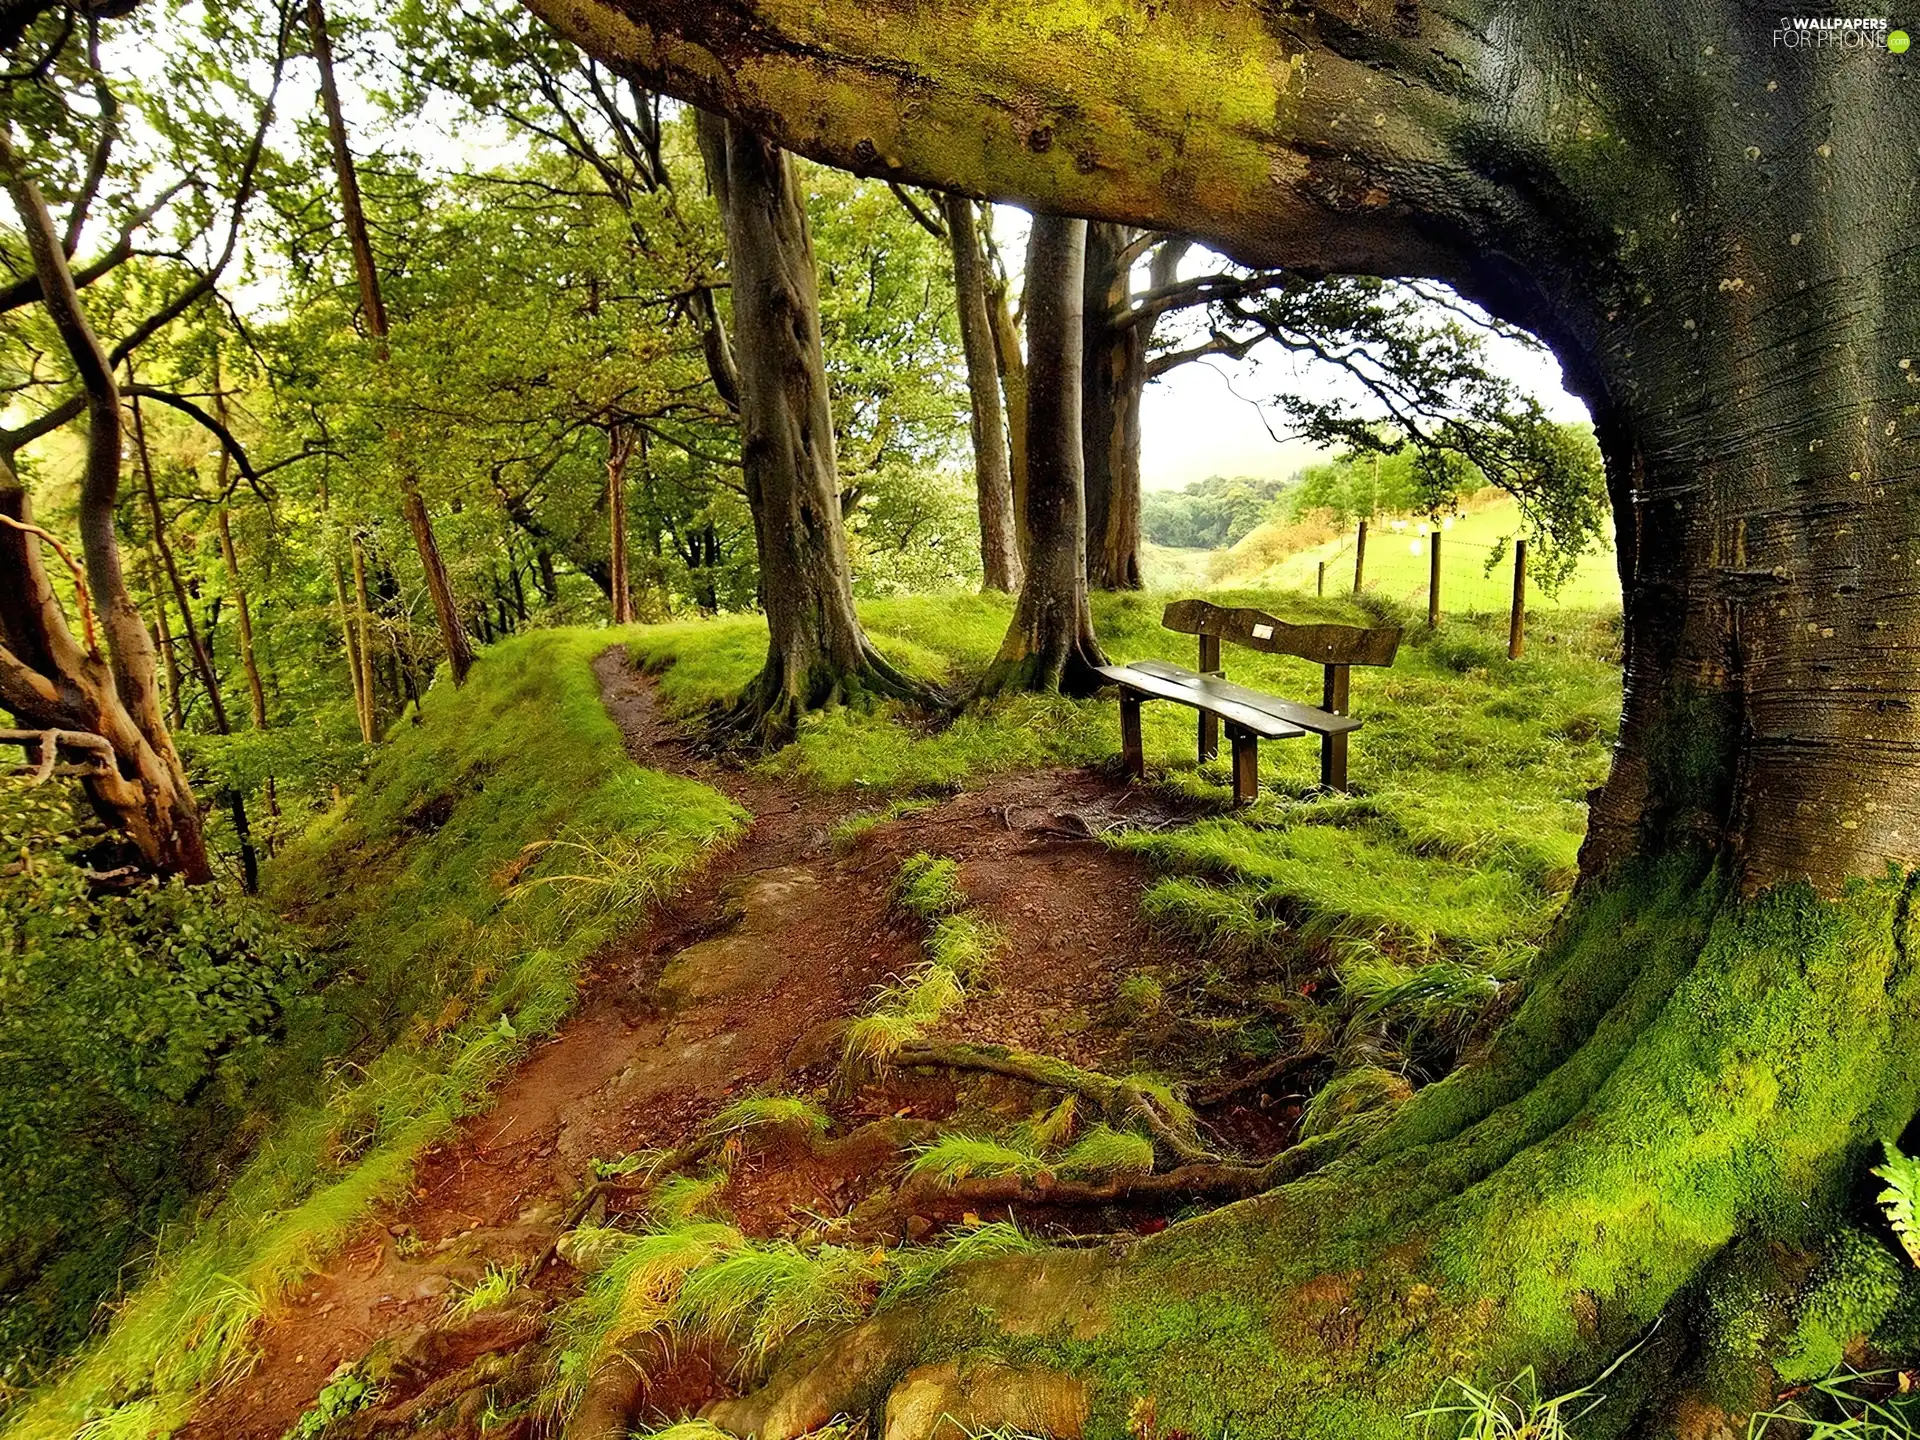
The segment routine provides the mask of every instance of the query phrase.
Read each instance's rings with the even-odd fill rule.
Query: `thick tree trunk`
[[[1013,622],[979,689],[983,696],[1013,690],[1061,690],[1071,694],[1088,694],[1102,683],[1092,668],[1106,663],[1094,634],[1088,599],[1086,556],[1087,535],[1082,473],[1081,372],[1081,315],[1086,222],[1036,214],[1026,276],[1029,398],[1026,574]]]
[[[41,563],[41,539],[21,526],[32,526],[27,497],[7,455],[0,464],[0,513],[13,523],[0,526],[0,700],[24,726],[91,733],[108,741],[113,761],[92,767],[84,783],[97,810],[131,842],[148,868],[199,882],[211,879],[196,803],[164,718],[158,690],[153,642],[126,585],[115,526],[122,458],[120,396],[110,365],[81,308],[65,254],[43,197],[0,135],[0,169],[27,241],[45,306],[87,395],[88,437],[77,510],[89,603],[83,599],[86,646],[75,644]],[[103,656],[95,631],[96,623],[107,645]]]
[[[984,587],[1015,594],[1021,583],[1021,562],[1014,514],[1010,459],[992,319],[989,310],[985,259],[981,249],[975,204],[965,197],[945,195],[942,200],[953,265],[957,315],[967,369]]]
[[[898,673],[868,642],[855,613],[840,511],[840,491],[821,343],[814,257],[804,206],[788,155],[738,124],[703,116],[700,131],[702,152],[725,222],[739,375],[742,463],[758,548],[761,598],[771,634],[767,665],[737,703],[731,727],[756,743],[777,743],[791,736],[801,712],[876,695],[924,702],[931,692]]]
[[[1116,289],[1124,298],[1131,228],[1097,221],[1089,225],[1083,309],[1083,446],[1085,461],[1088,579],[1095,588],[1112,590],[1141,588],[1139,555],[1141,532],[1140,411],[1146,379],[1146,329],[1142,326],[1114,322]]]

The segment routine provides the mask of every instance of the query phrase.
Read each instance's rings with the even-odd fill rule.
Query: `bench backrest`
[[[1211,648],[1216,656],[1218,641],[1226,640],[1254,650],[1298,657],[1330,667],[1357,665],[1388,666],[1393,663],[1402,632],[1398,627],[1363,627],[1335,624],[1293,624],[1248,607],[1221,607],[1197,598],[1170,602],[1163,615],[1163,625],[1169,630],[1201,636],[1203,653]]]

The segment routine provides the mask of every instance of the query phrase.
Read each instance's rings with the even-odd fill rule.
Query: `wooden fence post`
[[[1519,537],[1515,543],[1512,602],[1508,653],[1509,659],[1519,659],[1523,654],[1525,642],[1526,564],[1527,540]]]
[[[1317,586],[1316,591],[1317,595],[1325,596],[1326,560],[1320,560],[1317,567]]]
[[[1429,629],[1437,629],[1440,617],[1441,557],[1441,532],[1435,528],[1428,537],[1430,548],[1429,587],[1427,625]]]
[[[1365,553],[1368,528],[1368,521],[1362,518],[1358,523],[1355,558],[1353,591],[1356,595],[1361,591],[1363,582]]]

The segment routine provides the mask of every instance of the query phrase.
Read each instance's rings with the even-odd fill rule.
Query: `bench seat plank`
[[[1283,699],[1196,672],[1169,662],[1148,660],[1135,662],[1125,668],[1194,688],[1208,698],[1209,704],[1217,700],[1232,702],[1258,710],[1306,730],[1323,735],[1343,734],[1359,728],[1363,721],[1350,715],[1337,715],[1322,708]]]
[[[1229,696],[1213,694],[1193,683],[1170,678],[1133,666],[1109,666],[1096,668],[1102,677],[1124,688],[1150,698],[1170,700],[1215,713],[1228,722],[1267,739],[1298,738],[1306,733],[1306,729],[1266,710],[1254,707]]]

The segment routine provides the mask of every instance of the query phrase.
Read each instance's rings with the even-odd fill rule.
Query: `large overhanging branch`
[[[1054,0],[1013,7],[994,0],[868,0],[858,5],[785,0],[525,0],[532,9],[591,54],[707,110],[728,114],[795,151],[863,174],[1209,238],[1249,264],[1452,277],[1474,261],[1469,233],[1496,207],[1486,185],[1451,147],[1469,117],[1492,107],[1479,82],[1487,41],[1480,31],[1424,6],[1410,26],[1385,5],[1361,22],[1255,4],[1090,9]]]

